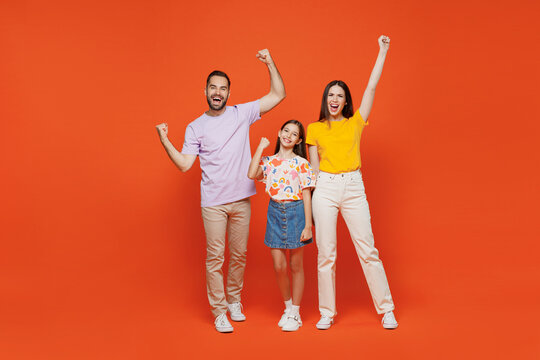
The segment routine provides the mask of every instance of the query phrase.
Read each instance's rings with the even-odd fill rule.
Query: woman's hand
[[[381,50],[387,51],[389,49],[390,43],[390,39],[388,36],[382,35],[378,38],[378,42]]]

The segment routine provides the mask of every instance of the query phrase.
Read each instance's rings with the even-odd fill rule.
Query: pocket
[[[364,184],[361,177],[359,177],[351,180],[351,182],[349,185],[349,187],[352,191],[357,192],[363,194],[365,193],[365,189]]]
[[[330,179],[330,178],[329,174],[319,172],[317,176],[316,183],[316,185],[327,183]]]
[[[363,187],[363,179],[361,174],[358,170],[357,172],[353,173],[351,178],[351,182],[355,184],[362,184]]]

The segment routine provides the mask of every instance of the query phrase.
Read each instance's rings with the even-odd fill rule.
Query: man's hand
[[[268,65],[272,64],[273,62],[270,53],[268,49],[259,50],[256,56],[260,61]]]
[[[286,97],[285,88],[283,82],[275,63],[272,58],[268,49],[259,50],[256,56],[262,62],[267,65],[267,67],[270,77],[270,91],[267,95],[263,96],[260,100],[260,114],[261,116],[272,109],[282,101]]]
[[[264,149],[270,145],[270,143],[268,139],[264,137],[262,137],[260,142],[259,144],[259,148]]]
[[[158,125],[156,125],[156,128],[161,140],[162,139],[167,138],[168,131],[168,127],[167,123],[162,123]]]
[[[156,126],[156,128],[160,138],[160,140],[168,155],[175,165],[183,172],[185,172],[191,168],[197,157],[197,155],[191,154],[183,154],[178,151],[173,145],[170,141],[167,136],[168,132],[168,127],[167,123],[162,123]]]
[[[387,51],[389,49],[390,43],[390,39],[388,36],[382,35],[378,38],[378,42],[381,50]]]

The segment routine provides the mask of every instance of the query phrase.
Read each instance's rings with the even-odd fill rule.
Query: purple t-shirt
[[[240,200],[253,195],[256,193],[254,181],[248,178],[247,174],[251,158],[249,138],[249,126],[260,118],[260,107],[259,100],[251,102],[227,107],[224,113],[215,117],[204,114],[189,124],[186,130],[182,153],[199,155],[200,165],[202,171],[201,188],[201,207],[215,206]]]

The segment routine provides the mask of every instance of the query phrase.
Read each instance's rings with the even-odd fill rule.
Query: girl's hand
[[[389,48],[390,44],[390,39],[388,36],[382,35],[378,38],[378,42],[381,50],[385,50],[386,52]]]
[[[259,147],[262,149],[264,149],[270,145],[270,143],[268,139],[264,137],[262,137],[260,142]]]
[[[307,227],[302,231],[300,241],[302,241],[302,242],[310,240],[312,237],[312,231],[310,227]]]

